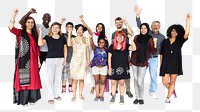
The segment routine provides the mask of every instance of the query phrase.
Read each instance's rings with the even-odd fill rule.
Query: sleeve
[[[188,39],[189,38],[185,39],[184,37],[180,39],[181,44],[183,45]]]
[[[166,40],[163,40],[161,44],[160,55],[163,55],[164,53],[164,41]]]
[[[137,28],[138,26],[139,30],[141,25],[141,20],[139,16],[138,18],[136,17]]]
[[[163,41],[165,40],[165,36],[163,35],[161,38],[160,45],[158,46],[159,48],[158,47],[159,53],[161,53],[162,45]]]
[[[157,51],[157,48],[154,47],[153,39],[151,38],[150,37],[149,44],[149,48],[151,49],[149,49],[152,54],[155,55]]]
[[[130,44],[126,43],[126,50],[129,51]]]
[[[122,29],[122,30],[126,35],[127,37],[128,33],[128,32],[126,28]]]
[[[40,48],[37,44],[37,53],[39,57],[40,55]]]
[[[11,29],[9,29],[11,33],[15,34],[13,35],[20,36],[21,34],[21,33],[20,29],[18,29],[14,27]]]
[[[112,55],[113,49],[113,45],[110,45],[108,49],[108,53],[111,53]]]
[[[47,40],[46,41],[47,43],[49,36],[47,34],[43,39]]]
[[[62,37],[64,46],[66,43],[67,45],[67,41],[65,37],[63,35]]]

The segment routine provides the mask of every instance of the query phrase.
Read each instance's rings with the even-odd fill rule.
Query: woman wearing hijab
[[[134,41],[136,45],[136,49],[138,50],[132,52],[131,59],[132,66],[133,70],[134,84],[136,98],[134,102],[132,103],[137,104],[144,104],[144,98],[143,100],[144,92],[144,78],[146,71],[146,70],[148,66],[148,60],[150,56],[150,54],[155,54],[157,50],[156,51],[156,47],[157,39],[156,38],[152,38],[149,34],[150,29],[148,24],[146,23],[142,23],[140,27],[140,34],[135,36]]]

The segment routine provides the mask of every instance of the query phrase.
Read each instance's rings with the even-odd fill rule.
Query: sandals
[[[61,97],[59,95],[57,98],[53,98],[59,101],[61,100]]]
[[[95,87],[92,87],[90,93],[93,94],[94,94]]]
[[[76,98],[77,97],[72,97],[71,101],[75,102]]]
[[[78,97],[82,100],[86,99],[82,96],[80,96]]]
[[[54,100],[48,100],[49,105],[50,104],[54,104]]]

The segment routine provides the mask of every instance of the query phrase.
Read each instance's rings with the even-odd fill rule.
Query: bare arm
[[[35,9],[33,8],[31,8],[29,12],[25,15],[24,15],[20,21],[19,20],[19,24],[21,24],[22,25],[26,18],[30,16],[31,14],[36,13],[37,13]]]
[[[108,74],[111,75],[112,75],[112,67],[111,60],[112,54],[110,53],[108,53]]]
[[[88,69],[90,62],[89,47],[87,47],[86,50],[86,62],[87,60],[86,71]]]
[[[161,67],[163,56],[164,55],[160,55],[160,67]]]
[[[131,39],[131,43],[132,43],[130,47],[129,45],[129,51],[135,51],[136,50],[136,46],[134,41],[132,40],[134,39]]]
[[[67,57],[67,45],[64,45],[64,61],[63,65],[66,65]]]
[[[137,27],[140,28],[141,23],[140,16],[142,9],[139,9],[138,5],[136,5],[134,10],[136,15],[136,19]]]
[[[128,34],[132,36],[134,35],[134,32],[133,31],[127,22],[126,19],[123,19],[123,21],[127,29]]]
[[[66,20],[66,18],[61,18],[60,22],[58,22],[62,25]]]
[[[83,15],[82,15],[78,17],[80,18],[80,20],[84,26],[88,29],[88,32],[91,36],[93,34],[92,30],[90,28],[85,22],[83,19]]]
[[[9,29],[11,30],[14,26],[15,20],[15,18],[18,13],[18,9],[14,9],[13,12],[9,25]]]
[[[93,39],[93,35],[91,35],[89,36],[90,40],[90,45],[93,51],[94,51],[97,46],[95,45]]]
[[[186,40],[188,38],[190,31],[190,25],[191,15],[189,14],[187,14],[186,19],[186,25],[184,37]]]
[[[38,44],[38,46],[43,46],[46,42],[46,40],[42,38],[42,34],[43,28],[41,27],[40,26],[39,31]]]
[[[72,29],[68,29],[68,33],[67,44],[68,46],[72,46],[72,41],[71,43],[72,39],[71,41],[72,31]]]

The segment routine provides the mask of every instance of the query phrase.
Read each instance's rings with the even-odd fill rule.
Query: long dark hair
[[[101,30],[100,34],[98,38],[105,38],[105,25],[103,23],[99,23],[96,25],[96,29],[99,25],[102,25],[102,32]],[[97,33],[97,30],[96,31]]]
[[[23,29],[21,30],[26,30],[26,25],[24,24],[28,21],[26,20],[32,19],[34,21],[34,25],[32,29],[31,28],[31,32],[35,41],[36,41],[37,44],[38,40],[38,33],[36,28],[36,24],[34,18],[29,16],[30,17],[25,18],[25,20],[22,24],[21,28]]]

